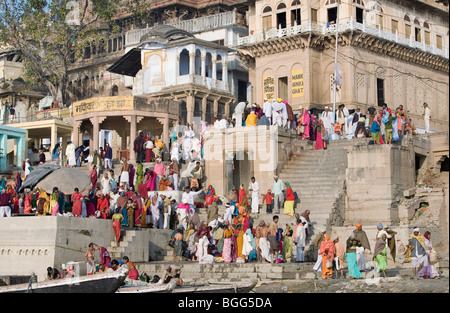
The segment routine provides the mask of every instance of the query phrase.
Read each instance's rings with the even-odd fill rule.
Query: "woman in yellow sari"
[[[51,214],[50,198],[49,197],[47,193],[40,187],[39,188],[39,196],[38,200],[37,207],[38,216],[44,216],[47,214]]]
[[[144,209],[142,210],[141,221],[141,227],[146,228],[150,225],[147,224],[147,211],[150,205],[151,201],[150,199],[146,199],[144,202]]]
[[[242,254],[243,246],[243,241],[244,233],[242,224],[238,224],[236,228],[237,238],[236,236],[237,250],[237,258],[242,258],[245,262],[245,255]]]

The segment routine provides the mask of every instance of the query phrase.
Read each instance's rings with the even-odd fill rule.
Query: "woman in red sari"
[[[100,211],[103,219],[106,219],[108,215],[109,211],[109,202],[108,200],[103,193],[102,193],[98,199],[97,202],[97,210]]]
[[[90,177],[92,186],[92,189],[96,189],[95,188],[97,184],[98,175],[97,174],[97,166],[94,164],[92,169],[90,173]]]
[[[241,186],[239,190],[239,202],[240,206],[242,206],[247,207],[248,205],[247,196],[246,192],[244,188],[244,184],[241,184]]]
[[[24,204],[24,214],[30,214],[32,209],[32,199],[31,192],[28,192],[25,197]]]
[[[72,198],[71,200],[73,204],[72,210],[72,214],[75,216],[81,217],[82,211],[82,201],[81,201],[83,197],[81,193],[79,193],[79,189],[77,188],[75,188],[71,198]]]
[[[113,224],[113,228],[115,233],[116,243],[119,243],[120,239],[121,231],[121,223],[123,222],[124,218],[122,214],[120,213],[115,213],[112,217]]]
[[[209,185],[206,192],[205,201],[205,206],[209,206],[210,205],[214,202],[216,201],[215,195],[215,191],[211,184]]]

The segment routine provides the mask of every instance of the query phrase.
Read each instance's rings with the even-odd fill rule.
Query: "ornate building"
[[[333,104],[334,86],[336,27],[338,32],[337,64],[342,72],[342,86],[336,92],[336,103],[345,103],[348,108],[359,107],[363,110],[371,105],[379,106],[386,102],[391,109],[403,105],[417,126],[423,126],[423,103],[427,101],[432,111],[431,129],[440,130],[448,129],[449,64],[448,19],[449,15],[448,6],[431,1],[414,1],[322,0],[318,1],[306,0],[256,1],[248,8],[249,36],[238,39],[239,54],[249,66],[249,79],[254,90],[252,101],[262,103],[264,97],[279,97],[285,99],[297,110],[298,106],[322,108]]]

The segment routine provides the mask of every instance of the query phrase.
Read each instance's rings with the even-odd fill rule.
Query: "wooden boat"
[[[178,286],[174,289],[172,293],[248,293],[256,286],[257,282],[256,280],[250,282],[228,283],[217,283],[197,285],[186,285]]]
[[[115,293],[171,293],[176,286],[176,280],[171,281],[170,283],[164,284],[147,283],[138,281],[133,282],[127,279],[125,285],[121,286]]]
[[[50,280],[41,282],[12,285],[0,287],[0,293],[115,293],[124,282],[129,269],[126,268],[120,268],[116,271],[112,272],[99,273],[91,275],[69,278],[65,278],[54,280]]]

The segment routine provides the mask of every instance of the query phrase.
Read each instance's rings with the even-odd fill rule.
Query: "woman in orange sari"
[[[324,239],[321,244],[319,252],[320,255],[322,255],[322,278],[325,279],[331,279],[333,271],[332,270],[335,251],[335,246],[334,242],[330,240],[330,238],[328,234],[324,234]]]
[[[235,234],[238,236],[236,236],[237,252],[237,258],[242,258],[245,262],[245,255],[242,254],[243,246],[243,239],[244,233],[242,224],[238,224],[236,228]]]
[[[74,216],[81,217],[82,209],[82,202],[81,200],[83,197],[81,193],[79,193],[79,189],[77,188],[75,188],[71,198],[72,198],[73,207],[72,208],[72,213]]]

